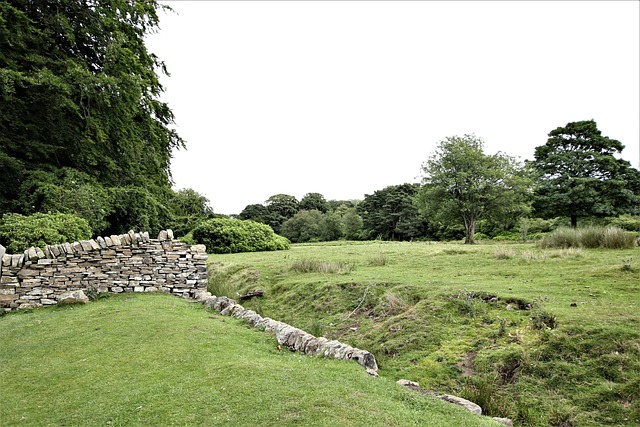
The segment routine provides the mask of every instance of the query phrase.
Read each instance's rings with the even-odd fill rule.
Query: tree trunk
[[[577,228],[577,215],[571,215],[571,227],[573,228]]]
[[[469,220],[465,219],[465,230],[466,234],[465,239],[465,244],[475,244],[475,220]]]

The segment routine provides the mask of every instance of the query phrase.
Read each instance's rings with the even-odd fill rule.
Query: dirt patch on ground
[[[456,365],[461,371],[463,377],[469,377],[474,375],[475,373],[474,365],[477,354],[476,352],[470,352],[465,355],[463,360]]]

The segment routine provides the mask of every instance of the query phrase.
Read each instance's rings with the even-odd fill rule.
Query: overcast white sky
[[[544,144],[550,131],[573,121],[594,119],[604,135],[621,141],[626,147],[621,156],[640,168],[640,2],[634,1],[495,1],[407,1],[163,1],[177,13],[161,13],[161,31],[147,39],[147,47],[165,62],[172,76],[161,79],[166,91],[162,98],[175,112],[178,133],[187,141],[187,149],[175,153],[171,168],[176,189],[189,187],[208,197],[216,213],[237,214],[248,204],[262,203],[273,194],[285,193],[301,199],[308,192],[319,192],[327,199],[359,199],[387,186],[419,181],[421,165],[444,137],[474,133],[486,141],[486,153],[500,152],[532,160],[535,147]]]

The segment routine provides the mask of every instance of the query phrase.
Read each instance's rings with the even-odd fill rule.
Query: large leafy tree
[[[597,216],[613,216],[625,213],[637,213],[640,208],[640,173],[627,162],[614,156],[623,150],[624,146],[621,142],[602,135],[594,120],[567,123],[565,127],[558,127],[549,133],[547,143],[536,148],[532,165],[537,175],[534,207],[538,215],[544,217],[566,216],[570,218],[572,226],[576,227],[578,217]]]
[[[169,208],[172,214],[171,228],[176,236],[183,236],[191,231],[200,223],[214,216],[214,212],[207,198],[203,195],[190,188],[186,188],[173,193],[169,201]]]
[[[357,205],[357,210],[363,220],[363,231],[368,238],[380,238],[384,240],[409,240],[425,236],[426,222],[418,210],[415,200],[420,184],[407,184],[389,186],[381,190],[377,190],[371,195],[366,195],[363,201]]]
[[[295,215],[299,210],[299,201],[293,196],[285,194],[277,194],[270,197],[264,202],[268,210],[268,214],[264,221],[277,233],[279,233],[281,225],[287,220]]]
[[[300,201],[298,205],[299,210],[317,210],[322,213],[326,213],[329,209],[329,205],[323,195],[319,193],[306,193]]]
[[[22,211],[26,201],[21,200],[26,186],[34,186],[40,170],[56,177],[60,168],[74,169],[89,176],[105,188],[142,188],[161,204],[170,194],[169,164],[172,150],[182,146],[183,142],[171,127],[173,115],[168,106],[157,99],[163,89],[158,80],[157,71],[166,71],[162,62],[145,48],[144,35],[157,29],[158,21],[157,9],[162,7],[154,0],[52,0],[44,1],[22,0],[0,1],[0,210]]]
[[[519,216],[527,211],[530,182],[523,169],[515,159],[501,153],[490,155],[484,153],[484,141],[474,135],[448,137],[439,143],[434,153],[422,166],[424,175],[422,187],[419,192],[418,201],[421,210],[428,219],[445,224],[463,223],[465,228],[465,243],[473,245],[476,223],[482,218],[506,216]]]

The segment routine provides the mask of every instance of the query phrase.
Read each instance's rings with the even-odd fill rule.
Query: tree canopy
[[[532,164],[537,176],[534,207],[537,214],[543,217],[565,216],[571,218],[571,225],[576,227],[578,217],[597,216],[614,216],[625,213],[638,213],[640,208],[640,173],[626,161],[615,157],[624,150],[624,145],[619,141],[602,135],[594,120],[570,122],[566,126],[556,128],[549,133],[547,143],[536,148]]]
[[[439,143],[434,153],[423,165],[424,179],[418,197],[418,203],[423,214],[430,220],[448,224],[455,222],[463,222],[465,229],[465,243],[473,245],[476,224],[481,218],[508,215],[519,216],[527,212],[528,204],[528,191],[531,183],[526,177],[522,168],[515,159],[501,153],[490,155],[484,153],[484,141],[474,135],[448,137]]]
[[[170,194],[170,162],[172,150],[183,147],[184,142],[171,127],[174,117],[169,107],[157,98],[163,90],[157,72],[166,72],[164,63],[146,49],[143,36],[156,30],[158,23],[157,9],[165,8],[153,0],[120,1],[116,0],[52,0],[46,1],[8,0],[0,3],[0,211],[31,213],[52,208],[58,211],[77,211],[78,206],[90,207],[89,195],[94,194],[101,200],[135,187],[141,195],[144,191],[161,206]],[[103,206],[102,217],[90,219],[93,229],[121,228],[119,220],[125,213],[112,211],[117,200],[111,199],[110,206]],[[81,177],[74,185],[87,196],[76,200],[68,194],[56,201],[56,195],[66,189],[71,175]],[[159,223],[164,221],[159,217],[146,223]],[[99,216],[99,210],[93,210],[90,215]],[[58,206],[50,206],[53,200]]]
[[[424,237],[426,228],[425,218],[419,213],[415,198],[419,188],[419,184],[407,184],[389,186],[381,190],[376,191],[371,195],[366,195],[363,201],[357,207],[357,211],[361,215],[365,234],[370,238],[380,238],[386,240],[410,240],[415,238]]]

